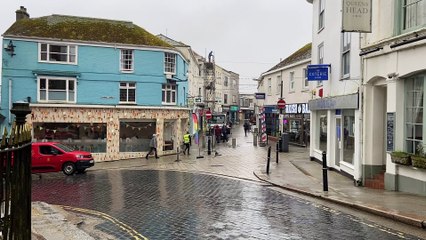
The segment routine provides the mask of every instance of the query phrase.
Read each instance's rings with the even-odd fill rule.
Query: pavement
[[[191,149],[190,155],[176,155],[162,156],[158,159],[152,158],[134,159],[104,162],[98,162],[87,172],[128,168],[142,170],[163,170],[193,172],[218,175],[258,182],[265,182],[281,188],[328,201],[381,216],[420,228],[426,229],[426,197],[407,193],[373,189],[355,186],[353,180],[335,171],[328,170],[328,191],[323,191],[322,178],[322,165],[310,159],[308,149],[303,147],[289,146],[289,152],[282,152],[278,153],[279,160],[276,164],[276,152],[273,146],[272,150],[269,174],[266,173],[267,151],[268,147],[253,146],[253,137],[251,133],[245,136],[242,125],[234,125],[229,142],[216,144],[209,156],[205,149],[193,143]],[[45,203],[33,202],[32,223],[33,239],[73,239],[68,236],[71,232],[55,231],[55,229],[64,229],[68,226],[73,229],[73,234],[79,237],[74,239],[108,239],[100,233],[91,232],[90,224],[82,224],[86,222],[96,223],[98,220],[88,216],[72,214],[61,206],[53,206]],[[233,137],[236,144],[232,147]]]

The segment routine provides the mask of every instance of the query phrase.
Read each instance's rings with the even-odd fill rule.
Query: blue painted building
[[[2,129],[10,126],[13,120],[9,112],[13,102],[28,101],[33,112],[27,121],[32,125],[34,141],[61,141],[92,152],[98,161],[139,157],[144,156],[149,149],[148,143],[153,134],[158,134],[159,155],[175,152],[188,125],[188,110],[185,105],[188,87],[187,78],[188,65],[185,59],[175,48],[131,22],[58,15],[30,18],[24,7],[16,12],[17,21],[3,34],[3,46],[1,100]]]

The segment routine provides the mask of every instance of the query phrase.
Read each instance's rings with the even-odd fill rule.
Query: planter
[[[414,156],[416,155],[412,156],[411,155],[412,165],[414,167],[419,168],[426,169],[426,157],[418,156]]]
[[[400,152],[394,152],[389,155],[391,155],[391,159],[393,163],[395,163],[403,165],[410,165],[412,164],[410,155],[408,153]]]

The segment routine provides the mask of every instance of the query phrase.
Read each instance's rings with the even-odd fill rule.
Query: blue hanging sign
[[[330,65],[328,64],[318,64],[316,65],[308,65],[307,72],[308,81],[324,81],[328,80],[329,70]]]

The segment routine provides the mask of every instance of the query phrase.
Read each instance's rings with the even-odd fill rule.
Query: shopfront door
[[[335,123],[336,128],[336,132],[335,133],[336,137],[335,142],[335,156],[334,167],[339,170],[340,170],[340,163],[342,152],[342,121],[340,116],[339,116],[337,117],[336,118],[336,125]]]

